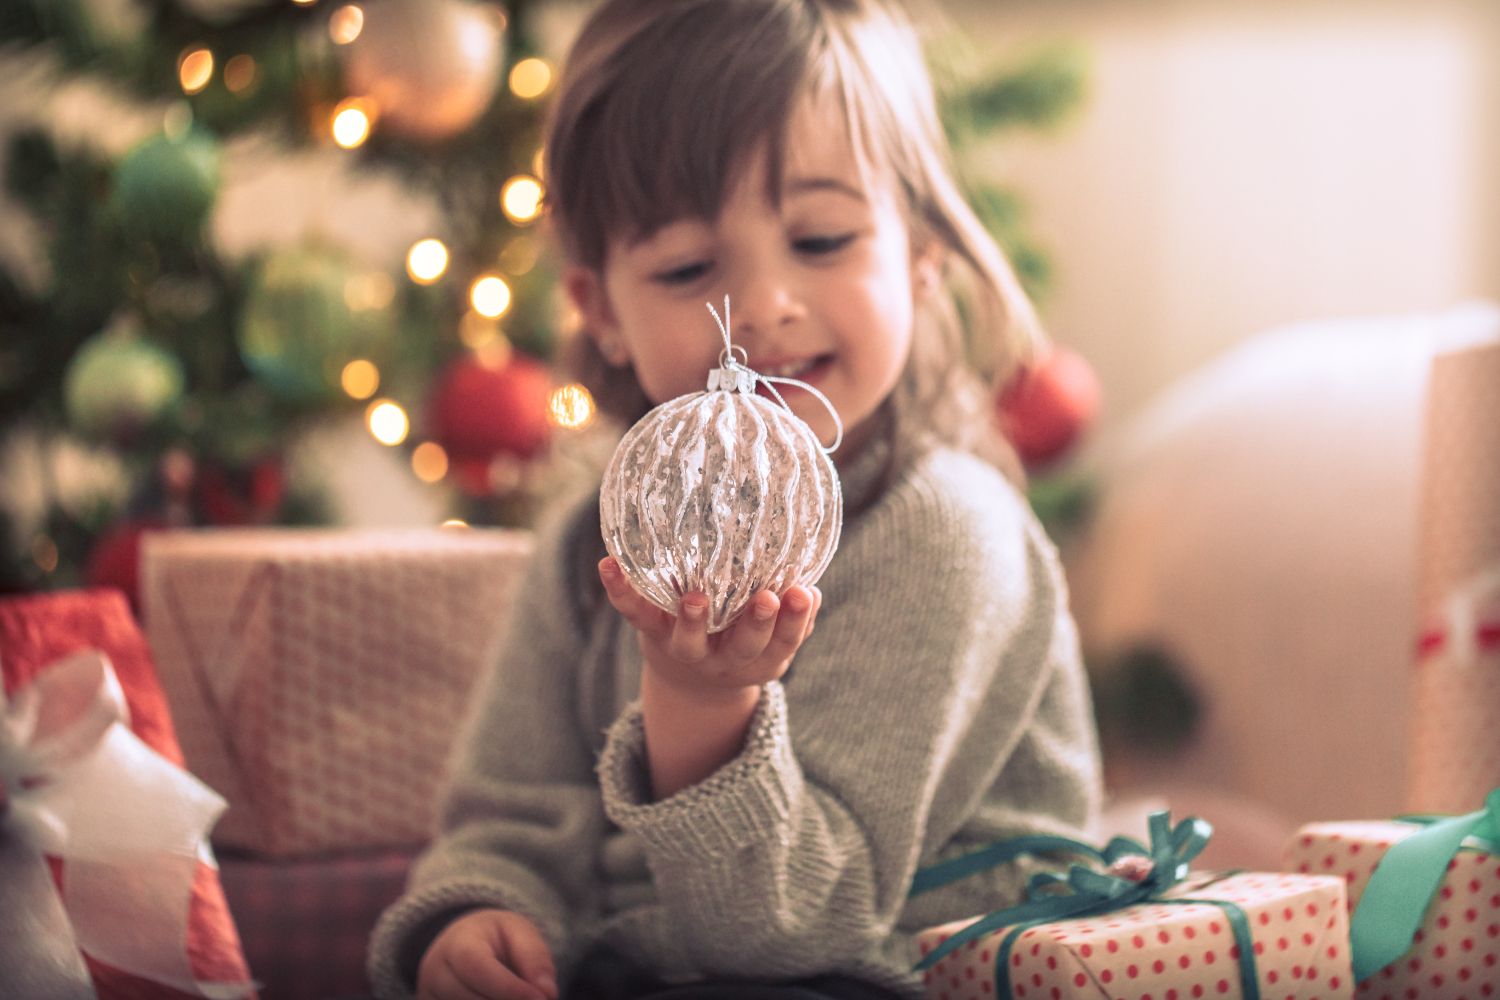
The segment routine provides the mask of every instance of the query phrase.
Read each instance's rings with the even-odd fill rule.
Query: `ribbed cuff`
[[[616,824],[640,837],[650,852],[723,858],[742,848],[760,844],[788,822],[793,804],[802,793],[802,774],[792,754],[788,736],[785,697],[781,683],[773,681],[764,685],[741,753],[703,781],[658,802],[650,802],[650,783],[643,721],[639,704],[632,705],[611,728],[598,768],[606,813]]]

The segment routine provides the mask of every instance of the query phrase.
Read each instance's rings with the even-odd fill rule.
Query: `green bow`
[[[1041,872],[1028,879],[1028,901],[980,918],[947,939],[915,967],[922,972],[964,944],[1003,927],[1012,927],[997,949],[995,984],[997,997],[1010,997],[1008,956],[1014,942],[1026,929],[1059,920],[1096,916],[1147,901],[1179,904],[1206,903],[1223,909],[1239,950],[1242,992],[1245,1000],[1260,1000],[1249,922],[1242,908],[1230,901],[1209,899],[1162,899],[1160,895],[1187,876],[1190,862],[1204,849],[1212,833],[1212,826],[1199,818],[1187,818],[1172,829],[1167,811],[1149,815],[1150,850],[1133,839],[1115,836],[1102,851],[1084,842],[1059,836],[1036,835],[1017,838],[917,871],[910,895],[923,893],[1030,853],[1063,850],[1091,857],[1108,866],[1126,855],[1145,855],[1153,862],[1151,871],[1140,883],[1108,875],[1080,865],[1072,866],[1066,877]],[[1059,887],[1067,889],[1062,894],[1050,891]]]
[[[1403,817],[1400,821],[1424,824],[1424,828],[1394,843],[1380,861],[1362,895],[1350,924],[1352,964],[1355,982],[1361,982],[1404,954],[1410,947],[1429,903],[1466,838],[1472,836],[1500,843],[1500,787],[1489,793],[1481,810],[1459,817]]]

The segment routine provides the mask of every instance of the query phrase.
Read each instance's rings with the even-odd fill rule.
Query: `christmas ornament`
[[[496,454],[506,453],[520,458],[532,458],[545,447],[551,435],[547,415],[551,391],[551,374],[545,366],[515,353],[502,365],[487,367],[481,355],[467,354],[451,363],[435,384],[428,413],[428,430],[434,440],[444,448],[453,464],[487,467]]]
[[[1004,388],[998,399],[998,414],[1002,430],[1028,469],[1048,465],[1069,450],[1096,416],[1100,405],[1101,389],[1091,366],[1081,355],[1065,347],[1055,346],[1033,365],[1021,372]]]
[[[71,425],[86,436],[126,438],[146,426],[179,400],[183,389],[183,369],[176,356],[131,334],[112,329],[87,340],[69,362],[64,381],[64,402]]]
[[[347,46],[346,85],[352,94],[372,99],[377,104],[381,126],[420,139],[437,139],[452,135],[472,123],[488,107],[500,78],[504,15],[490,5],[460,0],[379,0],[364,5],[364,24],[356,40]]]
[[[369,360],[378,357],[388,345],[392,332],[389,315],[384,308],[350,308],[350,283],[364,277],[351,259],[335,251],[314,245],[274,253],[263,262],[252,282],[244,308],[239,338],[241,353],[247,367],[276,395],[298,403],[330,398],[340,392],[340,376],[346,364],[358,358]]]
[[[116,167],[111,180],[110,203],[128,236],[155,241],[189,243],[200,234],[219,190],[222,153],[218,141],[200,131],[190,131],[176,138],[163,134],[145,140],[126,153]]]
[[[744,365],[745,351],[730,344],[727,298],[725,316],[718,324],[725,343],[718,368],[709,372],[707,391],[675,398],[653,409],[627,432],[610,459],[601,488],[601,522],[606,547],[638,591],[655,605],[675,615],[682,595],[699,591],[709,597],[709,632],[729,628],[755,593],[766,588],[779,595],[795,584],[812,585],[821,575],[836,549],[841,528],[842,504],[839,478],[828,455],[842,440],[842,426],[831,404],[819,391],[797,380],[760,375]],[[812,392],[832,411],[839,428],[834,445],[824,450],[809,426],[789,409],[771,383],[795,384]],[[774,403],[756,394],[759,381],[777,398]]]

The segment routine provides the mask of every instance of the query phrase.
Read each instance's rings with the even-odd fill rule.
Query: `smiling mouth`
[[[754,368],[762,375],[777,378],[792,378],[806,380],[821,373],[832,359],[831,353]]]

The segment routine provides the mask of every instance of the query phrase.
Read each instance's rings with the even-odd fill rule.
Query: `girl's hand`
[[[707,598],[701,593],[685,595],[676,617],[657,608],[634,590],[613,558],[605,558],[598,569],[612,604],[638,632],[645,665],[641,679],[642,718],[654,800],[661,800],[705,779],[740,753],[764,683],[782,677],[801,644],[813,630],[822,595],[816,588],[794,586],[780,599],[766,590],[753,596],[744,614],[729,628],[710,636],[707,632]]]
[[[784,675],[796,651],[813,630],[822,595],[815,587],[793,586],[780,599],[768,590],[754,594],[741,617],[729,628],[709,636],[707,629],[707,598],[701,593],[684,595],[677,617],[661,610],[633,589],[614,557],[606,557],[599,565],[600,576],[612,604],[638,632],[646,665],[683,698],[715,705]]]
[[[558,1000],[555,969],[550,950],[532,921],[517,913],[483,908],[466,914],[449,924],[429,946],[418,967],[417,1000]]]

